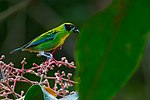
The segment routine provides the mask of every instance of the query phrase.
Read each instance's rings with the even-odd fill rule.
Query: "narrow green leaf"
[[[76,61],[78,65],[80,78],[79,90],[80,100],[110,100],[130,78],[138,67],[143,55],[144,50],[146,43],[148,39],[150,28],[150,5],[149,7],[150,1],[148,0],[113,0],[112,4],[108,8],[103,11],[98,13],[94,16],[89,19],[85,25],[81,30],[79,42],[77,46],[76,53]]]

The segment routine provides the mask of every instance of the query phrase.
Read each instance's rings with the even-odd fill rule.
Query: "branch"
[[[15,5],[11,7],[10,7],[6,10],[1,13],[0,14],[0,22],[4,21],[5,20],[9,17],[12,16],[12,15],[17,13],[23,9],[24,9],[31,5],[35,0],[22,0],[22,1]]]

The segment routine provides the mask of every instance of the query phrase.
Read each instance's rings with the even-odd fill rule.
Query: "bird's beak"
[[[80,33],[80,31],[75,27],[73,30],[74,33]]]

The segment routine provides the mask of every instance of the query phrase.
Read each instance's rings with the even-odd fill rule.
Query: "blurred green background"
[[[23,45],[35,37],[48,30],[61,24],[61,23],[68,22],[74,23],[80,29],[86,22],[86,20],[96,13],[96,12],[105,10],[109,5],[112,1],[110,0],[0,0],[0,55],[5,55],[6,57],[5,62],[10,63],[8,62],[13,62],[15,65],[19,67],[20,63],[24,57],[27,58],[28,65],[25,67],[29,67],[32,66],[32,63],[35,62],[39,64],[46,59],[42,58],[36,57],[36,54],[27,52],[19,52],[15,54],[10,55],[9,52],[14,49]],[[129,82],[121,90],[118,94],[119,95],[115,96],[113,100],[150,100],[150,64],[149,60],[150,56],[150,48],[149,43],[145,51],[145,55],[142,62],[141,63],[140,67]],[[61,57],[66,56],[69,61],[73,61],[74,59],[74,53],[76,42],[78,38],[78,34],[72,34],[66,41],[61,51],[58,50],[54,55],[56,59],[60,59]],[[71,70],[72,73],[75,70]]]

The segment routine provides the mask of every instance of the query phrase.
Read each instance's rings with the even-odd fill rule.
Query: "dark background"
[[[26,65],[26,67],[30,67],[35,62],[39,64],[43,61],[46,59],[42,57],[36,57],[35,53],[24,52],[20,52],[10,55],[9,52],[14,49],[23,45],[42,33],[61,24],[65,22],[70,22],[74,24],[80,29],[87,19],[98,11],[105,9],[111,2],[111,0],[0,0],[0,55],[5,55],[6,57],[5,62],[10,63],[8,62],[12,62],[14,63],[16,67],[20,67],[20,63],[24,57],[27,58],[28,65]],[[115,100],[150,100],[150,65],[149,61],[150,55],[149,50],[150,52],[150,46],[147,46],[146,50],[145,51],[145,57],[144,57],[140,67],[134,75],[132,79],[126,85],[114,99]],[[61,51],[58,50],[55,54],[55,58],[59,60],[61,57],[65,56],[70,61],[74,61],[74,53],[76,41],[78,38],[78,34],[72,34],[66,41]]]

